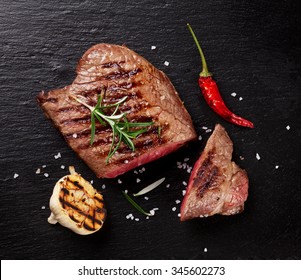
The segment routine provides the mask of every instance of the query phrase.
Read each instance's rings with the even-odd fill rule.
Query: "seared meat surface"
[[[248,195],[248,179],[246,171],[242,169],[232,161],[233,144],[224,128],[218,124],[211,135],[201,156],[194,166],[189,182],[186,193],[181,206],[181,222],[193,218],[211,216],[215,214],[230,215],[236,214],[243,211],[245,202]]]
[[[105,44],[98,44],[89,49],[80,60],[77,67],[77,76],[72,84],[63,88],[47,92],[41,92],[38,96],[38,101],[48,118],[50,118],[62,134],[69,145],[86,163],[95,173],[98,177],[113,178],[136,167],[159,158],[178,149],[186,143],[196,138],[196,134],[190,117],[171,82],[165,74],[157,69],[145,59],[133,51],[124,46]],[[98,97],[105,89],[105,96],[103,103],[107,105],[115,103],[127,95],[126,101],[120,107],[120,112],[126,112],[127,119],[131,122],[151,122],[155,123],[145,133],[134,139],[135,151],[131,150],[128,146],[122,143],[120,147],[107,164],[106,161],[112,141],[112,131],[109,126],[104,126],[97,123],[94,143],[90,145],[91,128],[90,111],[74,99],[71,95],[83,97],[88,101],[90,106],[95,106]]]

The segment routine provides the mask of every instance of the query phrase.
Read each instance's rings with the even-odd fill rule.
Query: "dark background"
[[[0,191],[1,259],[301,259],[301,250],[300,118],[301,58],[301,10],[299,1],[135,1],[8,1],[0,0],[0,90],[1,98]],[[35,98],[40,91],[62,87],[73,82],[77,62],[84,52],[93,45],[100,42],[126,44],[168,75],[178,91],[193,119],[198,135],[202,135],[203,140],[192,143],[173,154],[145,166],[147,171],[136,176],[132,171],[120,177],[124,184],[119,185],[116,179],[106,180],[98,179],[67,145],[38,107]],[[205,132],[201,126],[212,128],[220,122],[227,130],[234,143],[234,160],[248,171],[250,182],[249,196],[243,214],[231,217],[218,216],[181,223],[178,218],[179,206],[175,204],[175,199],[182,199],[183,181],[188,181],[189,175],[186,171],[177,169],[176,162],[188,157],[190,166],[196,161],[210,134]],[[69,173],[59,167],[73,165],[87,180],[94,180],[94,186],[100,191],[103,183],[108,187],[103,191],[108,211],[108,218],[102,231],[90,236],[79,236],[60,226],[49,225],[46,220],[50,213],[48,202],[57,179]],[[237,113],[253,121],[255,129],[246,129],[226,123],[209,108],[200,93],[197,82],[201,66],[197,50],[186,26],[186,22],[190,22],[203,46],[209,67],[218,83],[226,104]],[[166,177],[165,184],[148,194],[149,200],[137,199],[146,209],[159,208],[156,215],[149,220],[137,213],[121,194],[122,188],[134,192],[162,177]],[[45,164],[49,178],[34,173]],[[139,222],[127,220],[125,216],[130,213],[140,218]],[[59,151],[62,155],[61,159],[53,159]],[[156,50],[151,50],[152,45],[158,46]],[[177,212],[170,210],[176,205]],[[167,68],[164,61],[171,62]],[[235,91],[238,97],[230,96]],[[13,180],[14,173],[20,176]],[[255,158],[257,152],[262,159]],[[137,185],[136,178],[142,181]]]

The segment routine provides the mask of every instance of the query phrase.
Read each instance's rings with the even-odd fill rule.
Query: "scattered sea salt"
[[[290,130],[290,126],[288,124],[286,127],[287,130]]]
[[[209,128],[205,126],[202,127],[203,130],[207,130]]]
[[[61,158],[61,153],[60,152],[56,155],[54,155],[55,160],[56,159]]]
[[[136,180],[136,183],[142,182],[141,181],[138,177]]]
[[[77,138],[77,134],[75,132],[72,136],[73,138]]]
[[[182,190],[182,195],[185,196],[186,192],[186,190]]]
[[[207,252],[208,251],[207,248],[204,248],[204,252]]]
[[[257,152],[256,154],[256,159],[259,160],[260,160],[260,156]]]
[[[181,217],[181,213],[178,213],[178,217]]]
[[[146,200],[150,200],[148,199],[150,198],[145,196],[144,199]]]
[[[131,216],[131,220],[134,220],[134,216]]]
[[[136,170],[134,170],[134,174],[138,174],[138,171]]]
[[[15,173],[13,177],[15,180],[18,176],[19,178],[19,174]]]
[[[187,183],[184,181],[181,183],[185,186],[187,186]]]
[[[202,140],[202,136],[200,135],[199,134],[198,140],[201,141]]]
[[[42,168],[46,168],[47,165],[42,165]]]
[[[239,101],[242,101],[244,99],[241,97],[239,97]]]
[[[173,207],[172,210],[173,211],[175,212],[176,211],[176,207]]]
[[[244,160],[244,157],[242,156],[239,157],[241,158],[239,159]]]
[[[145,167],[144,167],[141,169],[144,173],[146,171]]]
[[[170,184],[168,184],[167,183],[166,188],[169,188],[170,186]]]
[[[156,46],[151,46],[151,50],[155,50],[156,48]]]
[[[146,216],[146,219],[149,219],[149,216]]]
[[[169,62],[167,61],[165,61],[164,64],[165,66],[169,66]]]
[[[139,218],[135,218],[135,221],[139,221]]]
[[[236,97],[237,94],[234,92],[232,93],[231,94],[232,97]]]
[[[118,179],[118,184],[122,184],[122,183],[121,179]]]
[[[154,216],[155,212],[154,210],[150,210],[149,213],[152,215],[150,216]]]
[[[103,184],[102,187],[103,191],[106,187],[105,184]]]
[[[92,184],[95,182],[92,180],[89,182]]]
[[[42,206],[41,209],[43,210],[47,207],[44,206]]]
[[[182,201],[179,200],[174,201],[177,203],[175,204],[178,204]]]
[[[41,173],[41,169],[39,167],[36,171],[36,174],[40,174]]]
[[[204,132],[208,133],[212,132],[212,129],[208,129]]]
[[[279,165],[277,165],[276,164],[275,169],[278,169],[279,167]]]
[[[65,169],[65,166],[63,165],[61,165],[61,169]]]
[[[44,175],[46,178],[50,176],[49,175],[48,173],[44,173]]]
[[[127,189],[123,191],[125,192],[123,193],[126,193],[127,195],[128,191]]]
[[[126,219],[130,219],[133,215],[131,213],[127,215],[126,218]]]

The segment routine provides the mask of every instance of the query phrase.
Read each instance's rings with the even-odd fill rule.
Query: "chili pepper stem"
[[[209,72],[206,61],[205,57],[200,45],[196,36],[192,28],[189,23],[187,23],[187,27],[188,27],[193,38],[199,51],[201,57],[202,65],[202,70],[200,74],[201,77],[207,77],[212,76],[212,73]]]

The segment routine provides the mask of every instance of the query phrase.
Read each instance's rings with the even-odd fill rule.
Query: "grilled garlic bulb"
[[[102,227],[106,217],[106,210],[104,206],[103,196],[94,189],[91,184],[81,177],[80,174],[76,173],[74,167],[70,165],[69,170],[71,174],[63,177],[57,182],[54,188],[53,193],[50,199],[50,209],[52,213],[48,219],[48,222],[52,224],[60,223],[61,225],[70,229],[76,233],[82,235],[86,235],[91,234],[97,231]]]

